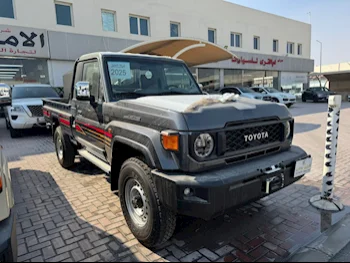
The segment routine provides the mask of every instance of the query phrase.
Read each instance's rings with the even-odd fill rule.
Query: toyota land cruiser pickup
[[[100,168],[111,177],[112,190],[118,190],[122,209],[127,222],[132,232],[139,241],[148,247],[154,247],[168,240],[172,235],[175,228],[177,214],[207,219],[223,214],[225,210],[262,198],[295,182],[311,169],[311,157],[302,149],[292,145],[294,121],[289,111],[284,105],[238,97],[233,94],[215,95],[204,95],[184,61],[165,57],[119,53],[96,53],[81,56],[75,63],[69,101],[44,100],[43,112],[47,122],[52,129],[58,160],[63,167],[68,168],[74,165],[76,154],[86,159]]]

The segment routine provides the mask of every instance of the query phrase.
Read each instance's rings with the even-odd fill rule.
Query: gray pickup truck
[[[223,213],[228,209],[259,199],[283,188],[299,180],[311,167],[311,157],[300,148],[292,145],[294,121],[288,109],[283,105],[237,97],[233,94],[215,95],[204,95],[186,64],[180,60],[156,56],[115,53],[95,53],[82,56],[76,62],[74,70],[69,101],[44,100],[43,112],[47,122],[52,129],[58,160],[63,167],[68,168],[73,165],[76,154],[90,161],[111,176],[112,190],[118,190],[122,209],[129,227],[137,239],[147,247],[154,247],[168,240],[172,235],[175,228],[177,215],[186,215],[208,220]]]

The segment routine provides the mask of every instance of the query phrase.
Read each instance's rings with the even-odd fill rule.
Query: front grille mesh
[[[244,150],[248,150],[248,149],[273,143],[279,142],[283,140],[283,124],[280,123],[276,124],[266,125],[233,130],[225,132],[226,138],[226,152],[230,152]],[[268,132],[268,137],[254,140],[250,141],[246,141],[245,136],[255,134],[264,133]]]
[[[32,114],[33,117],[42,117],[43,115],[43,107],[41,106],[35,105],[33,106],[28,106],[28,108]]]

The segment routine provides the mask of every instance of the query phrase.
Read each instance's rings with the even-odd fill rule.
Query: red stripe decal
[[[92,125],[85,123],[78,122],[81,124],[88,128],[89,128],[109,138],[112,138],[113,136],[112,134],[102,129],[96,127]]]
[[[76,130],[80,132],[83,132],[82,128],[78,125],[76,123]]]
[[[70,121],[63,118],[59,118],[59,122],[67,126],[70,126]]]

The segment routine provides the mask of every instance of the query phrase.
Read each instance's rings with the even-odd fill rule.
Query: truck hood
[[[129,103],[151,108],[156,108],[160,110],[176,112],[182,114],[190,131],[211,130],[225,127],[227,123],[246,121],[250,119],[274,118],[285,119],[292,117],[289,111],[285,106],[267,102],[239,97],[237,97],[232,101],[228,101],[224,103],[220,102],[211,104],[205,99],[212,98],[221,98],[221,95],[214,96],[202,95],[180,95],[178,96],[158,96],[144,97],[133,100],[128,100],[127,103]]]

